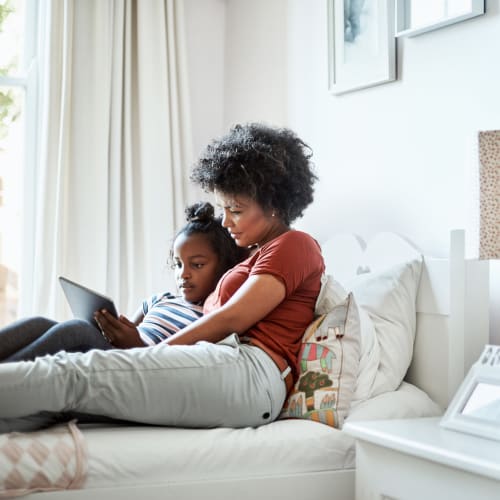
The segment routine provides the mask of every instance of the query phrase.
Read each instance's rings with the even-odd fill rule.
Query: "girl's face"
[[[215,194],[217,204],[222,208],[222,224],[229,232],[239,247],[248,247],[257,244],[261,246],[285,231],[287,229],[277,216],[275,216],[263,210],[261,206],[254,200],[248,197],[240,195],[226,195],[217,191]]]
[[[207,297],[215,288],[218,279],[219,259],[218,255],[214,251],[211,245],[203,234],[193,234],[189,236],[181,234],[175,239],[172,252],[173,262],[176,281],[179,291],[186,301],[193,303],[204,302]]]

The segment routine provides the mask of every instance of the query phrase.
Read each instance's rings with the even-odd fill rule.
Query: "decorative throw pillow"
[[[40,431],[28,432],[13,432],[0,435],[0,498],[11,498],[37,491],[50,491],[81,488],[85,481],[87,475],[88,463],[85,440],[75,421],[71,421],[66,424],[54,426]]]
[[[358,370],[352,402],[353,404],[368,399],[371,395],[375,379],[380,362],[380,348],[376,337],[375,328],[372,320],[366,311],[358,305],[359,320],[360,328],[360,358]],[[327,313],[346,299],[348,293],[342,284],[341,284],[330,275],[324,274],[321,280],[321,289],[315,307],[315,312],[317,316]]]
[[[345,301],[348,293],[342,285],[329,274],[323,274],[321,278],[321,288],[315,306],[315,316],[326,314],[332,310],[336,306]]]
[[[312,420],[336,427],[340,429],[349,410],[358,372],[360,353],[360,326],[358,309],[352,294],[348,294],[342,302],[332,306],[329,312],[318,317],[307,329],[304,335],[298,359],[300,372],[299,378],[287,400],[279,418],[300,418]]]

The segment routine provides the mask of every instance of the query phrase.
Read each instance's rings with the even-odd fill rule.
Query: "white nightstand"
[[[356,422],[346,423],[343,428],[344,432],[356,438],[356,500],[380,499],[457,500],[500,500],[500,442],[444,429],[439,426],[440,418],[423,418]]]

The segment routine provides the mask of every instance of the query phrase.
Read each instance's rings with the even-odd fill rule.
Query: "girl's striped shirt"
[[[203,306],[187,302],[181,297],[175,296],[168,292],[158,295],[154,295],[143,301],[142,307],[144,316],[143,320],[137,327],[141,338],[146,345],[154,345],[164,340],[202,316],[203,312]]]

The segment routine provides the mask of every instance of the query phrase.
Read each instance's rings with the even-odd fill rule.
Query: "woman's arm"
[[[284,283],[277,277],[267,274],[251,275],[224,306],[200,318],[170,337],[163,342],[171,345],[180,344],[193,344],[201,340],[217,343],[231,333],[235,332],[241,334],[245,333],[249,328],[265,317],[284,300],[286,292]]]

